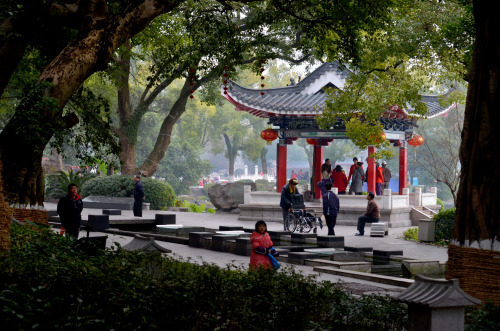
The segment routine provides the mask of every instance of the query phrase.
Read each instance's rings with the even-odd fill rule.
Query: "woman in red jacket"
[[[376,193],[378,196],[382,195],[382,187],[384,182],[383,169],[379,164],[380,163],[376,162]]]
[[[250,270],[255,270],[260,267],[272,269],[273,267],[270,257],[268,255],[269,253],[274,256],[277,256],[277,253],[273,246],[273,243],[267,231],[267,225],[262,219],[255,224],[255,231],[251,234],[250,239],[252,247],[250,258]]]
[[[342,168],[340,165],[337,165],[332,173],[333,184],[333,188],[334,187],[338,188],[338,194],[342,194],[340,195],[346,194],[346,189],[348,182],[348,181],[347,177]]]

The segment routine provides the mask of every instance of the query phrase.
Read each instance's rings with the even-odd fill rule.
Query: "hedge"
[[[81,188],[80,193],[83,198],[93,195],[96,196],[121,197],[133,197],[134,186],[135,184],[133,177],[129,176],[115,175],[113,176],[105,176],[92,179],[86,182]],[[152,204],[149,207],[154,210],[164,210],[166,207],[173,206],[176,198],[173,188],[166,182],[151,178],[142,178],[141,180],[143,184],[146,197],[144,202]]]

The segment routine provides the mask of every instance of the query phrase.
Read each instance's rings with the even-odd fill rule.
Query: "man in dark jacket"
[[[280,207],[282,208],[283,216],[283,220],[284,230],[288,230],[287,227],[286,219],[288,214],[288,210],[292,207],[292,200],[291,195],[294,194],[299,194],[297,187],[296,187],[298,183],[297,179],[293,178],[289,179],[289,183],[283,186],[281,193]]]
[[[322,195],[323,201],[323,211],[328,229],[328,235],[335,235],[334,226],[335,228],[337,216],[339,211],[339,199],[337,195],[331,191],[332,185],[329,181],[325,185],[326,192]]]
[[[65,228],[66,234],[75,238],[78,239],[81,223],[81,214],[83,207],[83,203],[81,197],[77,193],[77,185],[72,183],[68,187],[68,195],[60,199],[57,205],[57,212],[59,215],[61,221],[61,225]]]
[[[142,217],[142,206],[143,200],[145,196],[143,185],[141,181],[140,180],[140,175],[135,175],[134,178],[135,183],[134,190],[134,203],[133,210],[134,216],[138,217]]]

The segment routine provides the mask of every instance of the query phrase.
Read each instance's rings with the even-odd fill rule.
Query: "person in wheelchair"
[[[284,230],[288,230],[287,227],[286,221],[289,209],[292,207],[292,194],[299,194],[299,192],[297,188],[298,182],[299,181],[295,178],[290,178],[288,184],[284,185],[281,191],[281,195],[280,206],[282,208],[283,216],[283,222]]]

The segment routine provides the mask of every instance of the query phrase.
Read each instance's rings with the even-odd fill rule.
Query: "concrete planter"
[[[435,231],[435,225],[436,221],[432,219],[422,219],[419,221],[419,225],[418,240],[419,240],[423,242],[432,242],[434,241]]]

